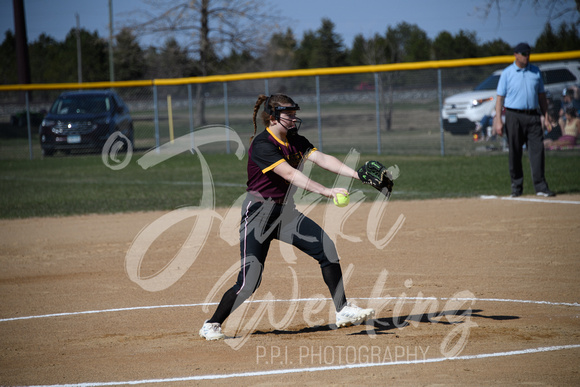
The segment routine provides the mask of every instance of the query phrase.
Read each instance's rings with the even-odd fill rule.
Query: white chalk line
[[[480,198],[484,200],[488,200],[497,199],[514,201],[531,202],[547,203],[566,204],[580,204],[580,201],[571,201],[563,200],[549,199],[535,198],[515,197],[501,196],[501,197],[493,195],[481,195]]]
[[[43,387],[87,386],[130,385],[160,383],[171,383],[193,381],[226,379],[230,378],[267,376],[298,373],[315,372],[396,365],[415,365],[440,362],[451,360],[470,360],[494,357],[510,356],[562,350],[580,348],[580,344],[544,347],[521,350],[484,354],[460,356],[452,358],[438,358],[408,361],[403,361],[372,363],[362,363],[304,368],[293,368],[263,371],[255,371],[242,373],[201,375],[160,379],[149,379],[126,381],[81,383],[75,384],[47,385]],[[450,300],[466,301],[522,303],[555,306],[561,306],[580,307],[579,303],[552,302],[546,301],[524,300],[490,298],[416,297],[376,297],[372,298],[352,298],[358,300],[401,300],[410,302],[420,300],[439,300],[443,301]],[[218,303],[197,303],[191,304],[158,305],[98,310],[51,314],[0,319],[0,322],[5,322],[19,320],[92,314],[129,311],[168,308],[193,307],[216,305]],[[303,302],[315,300],[330,300],[330,298],[300,298],[302,299],[278,300],[251,300],[245,302],[252,303],[275,302]]]
[[[148,379],[118,382],[85,383],[38,386],[39,387],[92,386],[125,385],[160,383],[169,383],[193,381],[226,379],[230,378],[251,377],[268,376],[297,373],[316,372],[362,368],[403,365],[416,365],[441,362],[445,361],[472,360],[496,357],[502,357],[555,351],[580,348],[580,344],[555,346],[501,352],[473,355],[460,356],[449,358],[436,358],[420,360],[371,363],[361,363],[318,367],[281,369],[265,371],[255,371],[242,373],[222,374],[215,374],[159,379]]]
[[[144,310],[160,309],[165,308],[175,308],[208,306],[217,305],[217,301],[210,303],[179,304],[167,305],[162,305],[144,306],[94,310],[75,312],[68,312],[39,315],[5,318],[0,319],[0,322],[4,322],[44,318],[71,316],[105,313]],[[373,297],[371,298],[351,298],[354,300],[402,300],[411,301],[438,300],[445,301],[449,300],[466,301],[491,302],[499,302],[522,303],[543,305],[580,307],[580,303],[552,302],[546,301],[524,300],[489,298],[459,298],[443,297],[439,298],[435,297]],[[251,303],[278,302],[306,302],[313,301],[332,300],[329,298],[301,298],[299,299],[292,299],[286,300],[282,299],[270,300],[249,300],[244,302]]]

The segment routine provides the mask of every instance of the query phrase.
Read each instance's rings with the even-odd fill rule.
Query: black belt
[[[517,109],[507,108],[506,106],[506,110],[518,113],[530,115],[539,115],[537,109],[528,109],[530,110],[522,109]]]

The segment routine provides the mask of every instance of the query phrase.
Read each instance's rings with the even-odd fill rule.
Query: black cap
[[[531,50],[531,49],[528,43],[523,42],[518,44],[514,47],[514,53],[519,53],[530,52]]]

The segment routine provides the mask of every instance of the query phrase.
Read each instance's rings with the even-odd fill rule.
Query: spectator
[[[564,128],[566,124],[566,112],[568,108],[573,108],[577,111],[580,110],[580,89],[576,86],[571,86],[564,89],[563,94],[563,99],[561,108],[559,114],[559,123],[561,128]]]
[[[553,141],[545,140],[545,145],[550,149],[560,149],[568,147],[572,147],[576,145],[578,138],[580,134],[580,119],[578,118],[576,109],[573,107],[568,107],[565,114],[566,118],[565,122],[565,126],[563,128],[563,135],[559,138]]]
[[[548,117],[548,121],[545,121],[544,142],[545,147],[549,147],[552,143],[554,141],[558,139],[562,136],[562,129],[559,123],[558,112],[554,113],[550,113]]]
[[[495,110],[489,115],[484,115],[480,121],[476,123],[475,134],[478,134],[478,138],[482,140],[491,141],[495,141],[497,134],[494,128],[493,129],[493,124],[494,118],[496,114]],[[505,123],[505,109],[502,109],[502,123],[506,124]]]

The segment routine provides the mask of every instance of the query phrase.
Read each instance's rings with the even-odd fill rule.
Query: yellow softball
[[[335,205],[339,207],[344,207],[348,205],[350,201],[350,198],[348,194],[344,194],[338,193],[334,198],[333,200]]]

